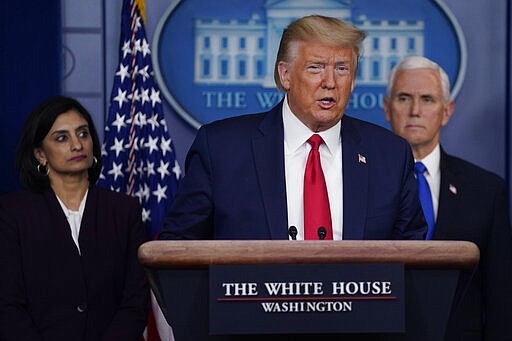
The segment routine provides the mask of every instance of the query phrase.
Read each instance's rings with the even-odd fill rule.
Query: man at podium
[[[279,48],[274,75],[278,90],[285,92],[285,97],[277,106],[265,113],[246,115],[214,122],[200,128],[186,158],[186,173],[167,215],[160,239],[373,239],[425,239],[426,224],[419,201],[413,170],[413,159],[410,147],[406,141],[385,129],[345,115],[345,110],[354,86],[362,42],[366,36],[365,32],[342,20],[312,14],[294,21],[284,30]]]

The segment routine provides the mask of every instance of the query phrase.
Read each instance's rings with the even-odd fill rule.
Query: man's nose
[[[334,68],[327,67],[324,71],[323,73],[322,86],[323,88],[332,89],[335,87],[335,73]]]
[[[419,116],[421,112],[420,98],[413,97],[411,107],[410,114],[413,116]]]

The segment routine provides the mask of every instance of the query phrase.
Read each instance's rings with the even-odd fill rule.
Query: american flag
[[[142,210],[142,218],[145,224],[148,239],[153,239],[162,227],[166,210],[176,192],[181,173],[175,154],[174,146],[169,134],[163,112],[159,88],[155,82],[150,49],[145,33],[144,0],[123,0],[121,28],[119,63],[114,79],[108,116],[105,131],[103,149],[103,170],[97,185],[138,197]],[[148,325],[148,340],[159,340],[153,334]],[[155,314],[155,319],[162,318],[161,314]]]
[[[175,154],[174,146],[169,134],[163,112],[159,88],[155,82],[149,45],[145,35],[144,20],[139,6],[144,1],[123,0],[119,64],[115,75],[103,145],[103,172],[98,182],[100,186],[123,192],[138,197],[143,210],[142,217],[146,226],[148,239],[152,239],[161,229],[166,209],[175,194],[181,173]]]

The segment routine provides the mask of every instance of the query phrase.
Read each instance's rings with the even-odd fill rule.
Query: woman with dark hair
[[[0,196],[0,310],[0,340],[140,340],[146,321],[149,305],[149,288],[143,269],[137,259],[137,249],[145,240],[140,208],[136,199],[123,194],[95,187],[101,171],[101,147],[91,116],[83,106],[74,99],[58,96],[46,100],[34,109],[25,123],[16,152],[16,164],[24,190]]]

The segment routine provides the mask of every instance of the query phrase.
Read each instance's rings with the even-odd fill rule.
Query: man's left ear
[[[442,126],[445,126],[449,121],[451,117],[454,110],[454,102],[455,101],[451,100],[445,105],[442,123]]]
[[[278,72],[281,84],[283,88],[287,91],[288,91],[290,87],[289,78],[290,67],[290,63],[282,61],[281,60],[278,64]]]
[[[391,119],[391,117],[389,109],[390,100],[387,95],[385,95],[383,101],[383,109],[385,116],[386,121],[389,123],[390,123]]]

